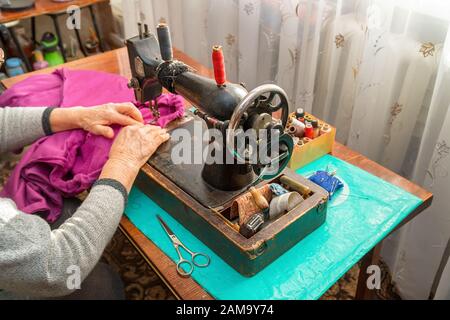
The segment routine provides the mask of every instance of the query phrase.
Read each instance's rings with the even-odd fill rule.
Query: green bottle
[[[51,32],[47,32],[42,36],[41,43],[42,48],[44,55],[44,59],[48,62],[49,66],[56,66],[64,63],[64,59],[59,49],[58,44],[58,37],[52,33]]]

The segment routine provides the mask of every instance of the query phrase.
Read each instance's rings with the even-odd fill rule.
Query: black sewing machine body
[[[216,81],[197,74],[192,68],[163,54],[164,60],[161,54],[163,49],[154,35],[146,32],[126,41],[132,73],[130,85],[135,91],[136,98],[142,102],[153,100],[162,93],[163,87],[170,92],[180,94],[196,107],[198,112],[186,111],[184,118],[175,121],[167,128],[172,134],[172,139],[161,146],[140,172],[136,184],[140,189],[174,217],[238,271],[247,277],[255,274],[318,227],[325,221],[327,204],[327,192],[286,168],[292,149],[292,139],[283,135],[288,115],[287,99],[282,89],[274,85],[265,85],[249,92],[246,88],[238,84],[218,85]],[[225,131],[230,128],[260,128],[280,130],[279,170],[263,176],[265,165],[259,163],[207,164],[202,161],[193,163],[174,163],[172,153],[179,141],[173,138],[178,130],[186,130],[189,134],[192,149],[191,154],[209,147],[211,141],[206,141],[196,133],[199,123],[203,130],[214,128],[224,133],[223,146],[223,160],[232,153],[228,147],[230,140]],[[300,205],[275,221],[271,221],[260,231],[248,239],[241,235],[228,217],[233,200],[247,191],[250,186],[262,186],[267,183],[278,182],[280,175],[287,175],[310,187],[313,194]],[[280,120],[272,116],[272,113],[282,110]],[[276,95],[280,96],[275,106],[274,99]]]

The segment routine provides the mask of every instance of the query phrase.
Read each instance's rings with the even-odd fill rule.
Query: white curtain
[[[249,89],[266,82],[276,82],[289,93],[292,110],[301,107],[336,126],[339,141],[432,191],[435,196],[433,206],[385,241],[382,253],[404,298],[427,298],[450,233],[450,156],[450,35],[449,31],[450,2],[443,0],[202,0],[123,0],[127,36],[135,35],[137,20],[148,23],[152,28],[160,21],[168,22],[171,27],[174,45],[204,64],[210,65],[211,45],[220,44],[224,47],[228,79],[235,82],[244,82]],[[443,283],[439,287],[445,291],[450,285]]]

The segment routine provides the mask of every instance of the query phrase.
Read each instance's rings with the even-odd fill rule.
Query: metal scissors
[[[179,261],[178,261],[176,266],[178,274],[184,277],[187,277],[191,275],[194,269],[194,266],[201,267],[207,267],[210,263],[210,257],[203,253],[197,253],[193,252],[186,247],[177,237],[173,232],[162,219],[158,214],[157,217],[163,228],[171,240],[176,250],[179,257]],[[191,255],[191,261],[184,259],[178,247],[182,247],[185,251]],[[206,262],[200,263],[197,258],[202,258],[200,261],[206,258]],[[183,265],[188,268],[188,271],[184,271],[182,267]]]

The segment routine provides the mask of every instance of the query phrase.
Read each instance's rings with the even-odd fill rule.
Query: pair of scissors
[[[174,233],[167,225],[158,214],[157,217],[164,230],[172,241],[173,245],[176,250],[179,257],[179,261],[177,262],[176,267],[177,271],[180,276],[187,277],[191,275],[194,269],[194,266],[201,267],[207,267],[210,263],[210,257],[203,253],[197,253],[193,252],[186,247],[177,237]],[[180,247],[184,249],[188,253],[191,255],[191,261],[184,259],[180,251]],[[183,264],[187,271],[183,270]],[[201,260],[207,260],[202,263]]]

